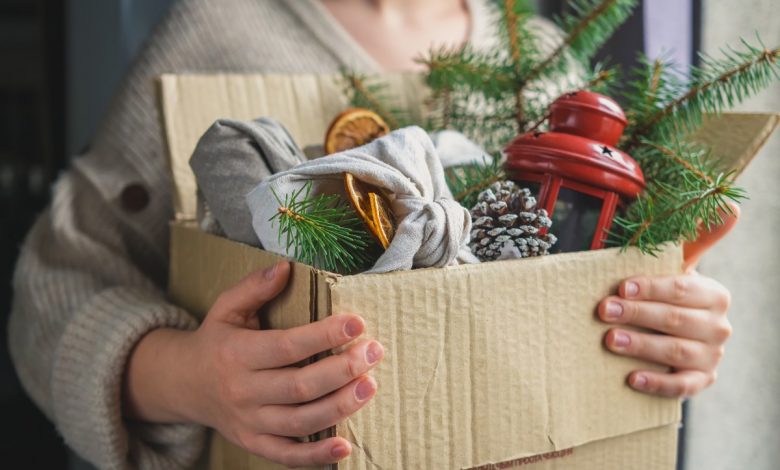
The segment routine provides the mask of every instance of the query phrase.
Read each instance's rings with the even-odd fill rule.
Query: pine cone
[[[521,188],[511,181],[504,181],[495,183],[478,195],[478,203],[471,209],[472,225],[470,247],[473,253],[482,261],[492,261],[497,259],[520,258],[545,255],[557,240],[553,234],[539,234],[540,230],[549,228],[553,223],[544,209],[536,209],[536,201],[528,188]]]

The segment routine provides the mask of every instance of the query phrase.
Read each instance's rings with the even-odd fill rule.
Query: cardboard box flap
[[[315,75],[311,74],[289,75],[229,75],[163,75],[160,79],[160,100],[174,186],[174,207],[177,220],[193,220],[196,214],[196,184],[194,175],[189,165],[189,160],[200,138],[217,119],[224,118],[248,120],[263,116],[270,116],[284,124],[298,144],[303,148],[309,145],[322,145],[328,125],[337,114],[348,107],[343,84],[340,75]],[[399,97],[399,105],[414,112],[421,112],[425,94],[421,76],[414,74],[390,74],[383,78],[394,95]]]
[[[648,276],[680,273],[681,249],[670,246],[651,264],[634,249],[622,254],[617,248],[521,260],[378,275],[349,276],[331,280],[331,301],[333,313],[358,312],[366,318],[370,336],[382,338],[387,350],[386,360],[374,372],[380,385],[376,402],[385,406],[369,406],[340,425],[337,431],[351,440],[360,456],[341,463],[339,468],[393,468],[393,462],[404,462],[403,468],[413,468],[415,462],[428,462],[426,468],[470,468],[574,447],[591,442],[678,422],[680,418],[678,401],[660,399],[633,392],[624,384],[627,374],[638,367],[656,367],[609,354],[600,341],[608,327],[595,318],[594,305],[641,265]],[[543,279],[557,279],[556,284],[542,283]],[[547,312],[568,312],[565,316]]]
[[[691,141],[704,143],[713,149],[714,157],[719,160],[721,167],[724,171],[735,170],[739,175],[758,153],[780,123],[780,113],[726,113],[719,116],[712,116],[706,119],[701,127],[690,136]]]

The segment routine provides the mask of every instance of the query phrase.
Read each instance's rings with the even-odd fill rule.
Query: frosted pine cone
[[[478,203],[471,209],[472,225],[470,247],[473,253],[482,261],[492,261],[497,259],[518,258],[545,255],[558,239],[552,234],[539,234],[544,229],[549,229],[552,223],[545,209],[536,209],[536,201],[527,188],[521,188],[511,181],[504,181],[495,183],[478,195]]]

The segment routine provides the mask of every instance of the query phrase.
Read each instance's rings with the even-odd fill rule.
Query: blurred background
[[[72,469],[74,461],[51,425],[26,397],[16,377],[7,352],[6,324],[10,306],[10,279],[20,243],[38,213],[48,202],[50,185],[69,160],[85,149],[121,78],[149,33],[175,0],[0,0],[0,417],[0,468]],[[732,290],[734,301],[730,317],[735,328],[716,385],[687,403],[685,425],[682,431],[681,468],[718,470],[737,469],[774,470],[780,467],[780,446],[776,445],[780,421],[780,308],[780,252],[776,247],[780,230],[780,199],[774,192],[780,179],[780,138],[776,134],[740,179],[752,198],[743,204],[743,221],[702,263],[700,271],[721,281]],[[720,47],[759,33],[769,47],[780,45],[780,3],[776,0],[646,0],[606,47],[600,56],[628,68],[634,63],[636,52],[643,50],[652,57],[670,53],[682,68],[696,62],[696,52],[717,54]],[[780,86],[776,85],[738,108],[747,111],[780,111]],[[537,1],[540,15],[550,16],[566,8],[566,0]]]

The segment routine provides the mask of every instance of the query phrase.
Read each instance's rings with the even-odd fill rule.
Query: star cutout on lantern
[[[607,155],[611,157],[613,156],[613,152],[610,148],[606,146],[602,146],[601,149],[602,154]]]
[[[570,92],[565,95],[569,98],[571,98],[577,96],[578,92],[574,91],[576,92]]]

